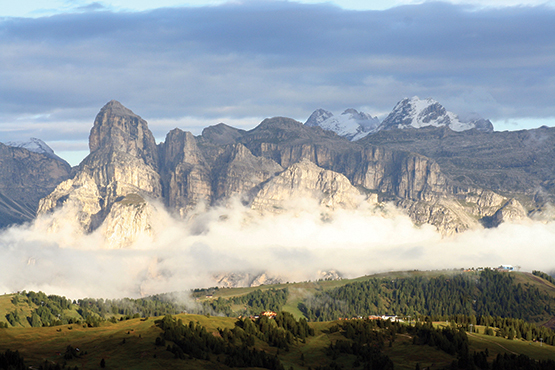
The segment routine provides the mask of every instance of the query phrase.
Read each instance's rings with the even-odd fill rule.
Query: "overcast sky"
[[[433,97],[449,110],[459,114],[475,112],[492,121],[497,130],[530,128],[544,125],[555,126],[555,11],[554,1],[493,1],[479,0],[440,2],[346,0],[322,3],[315,1],[156,1],[158,9],[153,9],[150,1],[118,1],[89,3],[85,1],[31,0],[2,6],[0,12],[0,141],[24,140],[32,136],[43,139],[60,155],[75,165],[88,151],[88,135],[96,114],[108,100],[116,99],[147,120],[157,139],[161,141],[170,129],[177,127],[200,134],[202,127],[222,122],[249,130],[267,116],[287,116],[304,122],[315,109],[324,108],[337,114],[352,107],[382,118],[405,96]]]

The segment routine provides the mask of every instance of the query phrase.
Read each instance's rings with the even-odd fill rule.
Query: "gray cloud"
[[[112,12],[93,9],[79,13],[37,18],[5,18],[0,21],[0,140],[20,139],[24,136],[38,136],[46,140],[84,140],[96,113],[108,100],[117,99],[149,121],[179,120],[186,125],[187,117],[215,124],[220,121],[281,115],[304,120],[317,107],[338,111],[348,107],[363,108],[373,114],[385,114],[404,96],[433,97],[455,112],[475,111],[492,120],[555,117],[555,106],[551,103],[555,92],[555,9],[547,6],[491,8],[481,9],[438,2],[401,6],[383,11],[350,11],[324,4],[312,5],[273,1],[269,2],[247,2],[200,8],[165,8],[144,12]],[[157,137],[165,135],[150,124]]]

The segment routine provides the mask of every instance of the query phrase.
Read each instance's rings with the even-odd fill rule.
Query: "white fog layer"
[[[52,218],[60,217],[56,213],[39,217],[34,223],[3,230],[0,234],[0,294],[30,289],[74,298],[93,297],[115,298],[142,296],[216,285],[213,275],[224,272],[265,272],[291,282],[317,279],[319,271],[335,269],[347,277],[394,270],[419,270],[498,266],[502,264],[512,264],[528,271],[535,269],[550,271],[555,260],[555,223],[528,220],[519,224],[503,223],[498,228],[472,230],[450,237],[443,237],[430,225],[415,227],[409,217],[392,208],[378,209],[337,210],[331,213],[307,201],[295,201],[296,206],[285,213],[261,215],[237,203],[226,208],[215,208],[186,220],[175,220],[158,205],[151,232],[126,249],[109,249],[99,231],[86,235],[68,223],[53,228]]]

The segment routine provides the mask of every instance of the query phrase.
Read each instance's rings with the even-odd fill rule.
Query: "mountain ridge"
[[[351,141],[356,141],[383,130],[400,129],[419,129],[427,127],[447,127],[454,131],[459,132],[475,129],[479,131],[492,132],[494,128],[491,122],[475,113],[468,114],[464,120],[454,113],[448,111],[438,102],[431,98],[421,99],[417,96],[410,98],[405,98],[398,102],[390,113],[386,116],[382,122],[377,118],[363,112],[359,112],[352,108],[345,110],[340,116],[336,116],[331,112],[320,108],[313,112],[304,124],[310,127],[320,127],[325,130],[331,131]]]
[[[316,179],[326,170],[331,182],[337,184],[344,181],[370,195],[376,205],[389,201],[404,210],[416,224],[433,224],[444,236],[483,226],[491,227],[506,219],[517,221],[540,211],[554,196],[555,172],[547,165],[541,166],[531,187],[543,189],[534,193],[514,182],[526,183],[524,175],[511,180],[511,174],[519,170],[511,159],[493,172],[487,172],[479,162],[495,164],[495,154],[487,158],[489,138],[495,138],[496,151],[507,150],[505,142],[517,143],[524,152],[527,137],[531,148],[535,131],[520,133],[498,133],[473,129],[457,132],[446,126],[420,128],[416,130],[399,129],[381,130],[360,140],[351,141],[317,125],[313,127],[285,117],[267,118],[250,131],[240,130],[222,123],[205,128],[199,137],[178,129],[170,130],[164,142],[156,144],[146,121],[116,101],[110,101],[100,111],[95,119],[90,136],[90,153],[73,171],[73,175],[40,201],[39,214],[47,214],[72,203],[84,233],[99,229],[106,219],[118,222],[111,210],[122,212],[121,201],[131,194],[136,194],[149,204],[149,199],[160,201],[169,212],[179,217],[187,217],[189,212],[202,204],[209,207],[228,202],[232,197],[239,196],[245,206],[272,212],[278,208],[269,199],[283,199],[306,193],[290,168],[306,161],[312,162],[304,173],[307,183],[318,184],[311,196],[341,197],[330,186]],[[138,214],[139,209],[124,208],[132,212],[127,216],[143,220],[131,234],[150,233],[150,223],[142,217],[156,211]],[[549,141],[542,140],[544,157],[551,151]],[[481,146],[479,159],[474,154],[471,147],[477,143]],[[338,204],[349,204],[352,210],[355,202],[338,199]],[[463,154],[457,158],[454,148],[458,146]],[[476,176],[473,171],[481,171],[489,176]],[[321,206],[334,208],[333,203],[323,202]],[[504,216],[499,211],[510,202]],[[494,176],[504,172],[506,181]],[[555,130],[538,131],[550,136]],[[104,230],[119,230],[106,224]],[[123,246],[133,239],[126,235]],[[292,177],[275,182],[281,176]],[[268,188],[265,184],[272,181],[274,185]],[[117,240],[117,236],[111,235],[110,240]],[[259,209],[264,203],[269,208]],[[464,166],[475,161],[476,165]]]

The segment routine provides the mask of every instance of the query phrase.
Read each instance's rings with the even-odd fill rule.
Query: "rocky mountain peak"
[[[121,116],[126,116],[139,117],[129,109],[127,108],[122,104],[118,101],[114,100],[112,100],[106,104],[102,109],[101,107],[101,112],[106,111],[112,112],[111,113],[111,114]]]
[[[315,110],[307,120],[304,124],[309,127],[313,127],[320,126],[321,123],[330,118],[333,117],[333,113],[330,112],[326,110],[320,108],[320,109]]]
[[[417,96],[410,98],[406,98],[397,103],[393,110],[384,120],[378,129],[382,130],[416,128],[421,128],[430,126],[435,127],[448,127],[452,130],[457,132],[475,129],[482,131],[493,131],[493,126],[490,121],[483,119],[475,114],[471,119],[462,119],[457,115],[448,111],[438,102],[431,98],[421,99]]]
[[[166,165],[174,165],[179,162],[183,162],[197,164],[203,161],[202,156],[198,148],[195,137],[189,132],[183,131],[176,127],[167,134],[163,147],[162,154],[165,161]]]
[[[143,159],[146,164],[156,167],[157,163],[157,152],[155,139],[148,127],[147,122],[117,101],[113,100],[105,105],[100,111],[96,117],[89,139],[89,146],[91,153],[101,150],[124,152],[136,157]]]
[[[331,131],[352,141],[360,139],[375,131],[380,123],[378,119],[366,113],[357,111],[356,109],[350,108],[344,111],[340,116],[334,116],[331,112],[321,109],[315,110],[305,123],[305,126],[313,127],[318,126],[325,130]]]
[[[244,130],[237,129],[227,125],[223,123],[219,123],[219,124],[205,128],[202,132],[202,138],[214,144],[221,145],[226,145],[235,143],[244,133]]]
[[[59,160],[65,162],[62,158],[58,157],[50,147],[43,141],[37,138],[31,138],[26,141],[11,141],[4,143],[11,147],[21,148],[26,149],[32,152],[45,155],[50,158]]]

